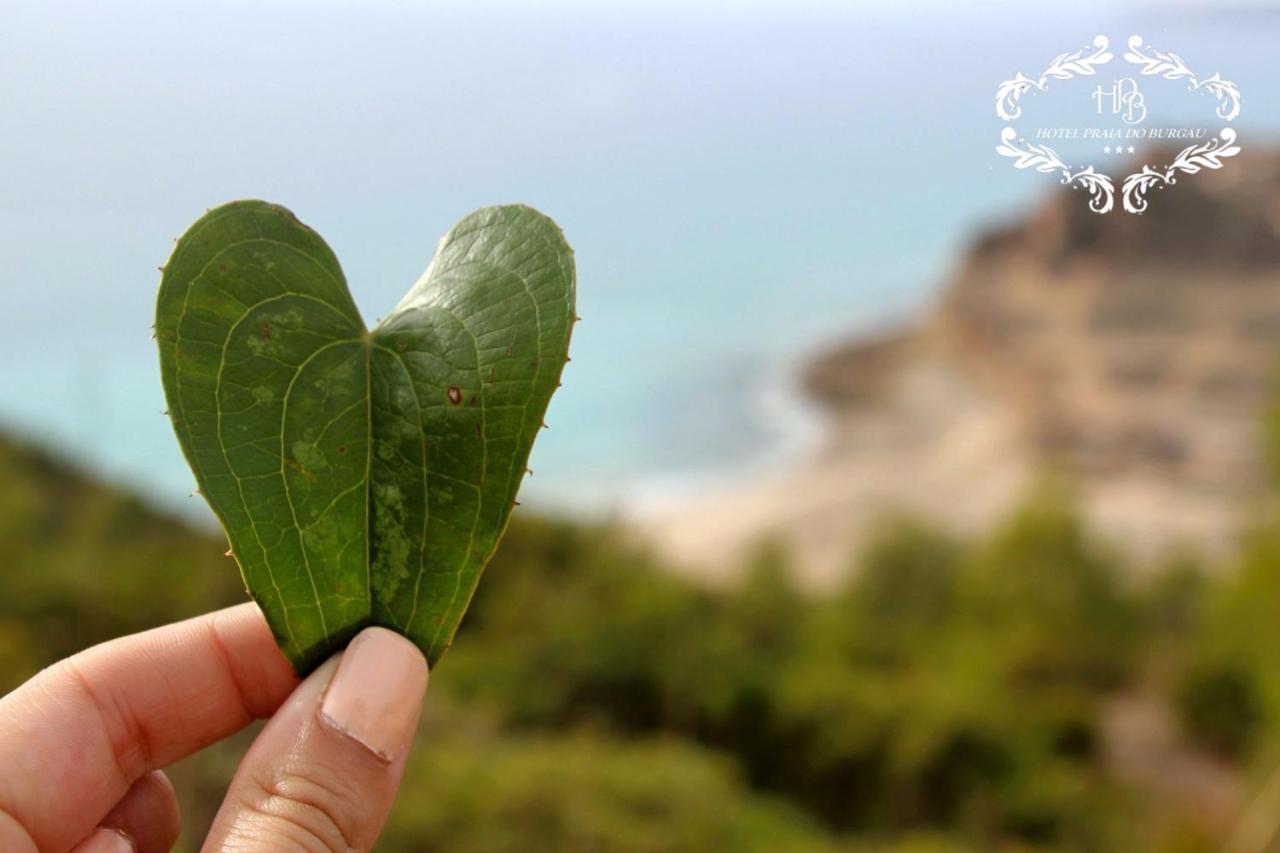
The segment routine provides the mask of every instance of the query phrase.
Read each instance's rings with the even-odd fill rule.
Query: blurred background
[[[150,329],[159,274],[174,238],[209,206],[252,196],[286,204],[335,248],[366,318],[389,309],[425,266],[439,234],[474,207],[518,200],[558,220],[577,252],[582,322],[512,527],[431,690],[419,746],[381,849],[397,851],[664,850],[1267,850],[1280,848],[1280,183],[1280,3],[729,3],[338,3],[104,3],[0,2],[0,361],[0,692],[85,645],[243,600],[243,587],[167,422]],[[1102,34],[1118,53],[1131,33],[1241,87],[1240,154],[1222,170],[1183,177],[1143,215],[1095,215],[1053,176],[1018,171],[996,153],[995,86]],[[196,848],[251,731],[173,768],[186,818],[185,850]],[[1214,123],[1209,106],[1152,84],[1150,123]],[[1171,160],[1177,145],[1092,157],[1114,175]]]

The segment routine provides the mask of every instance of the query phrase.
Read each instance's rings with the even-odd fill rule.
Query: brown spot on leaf
[[[224,273],[227,271],[227,267],[225,263],[220,263],[219,266],[219,271]]]
[[[462,401],[462,395],[461,390],[454,386],[450,386],[447,390],[448,399],[452,405],[459,405]]]
[[[338,454],[344,454],[348,451],[345,445],[341,445],[336,449]]]
[[[261,336],[263,341],[271,340],[271,331],[269,323],[270,322],[264,321],[262,325],[262,332]]]
[[[285,463],[308,479],[313,481],[316,479],[316,475],[297,461],[290,459],[286,459]]]

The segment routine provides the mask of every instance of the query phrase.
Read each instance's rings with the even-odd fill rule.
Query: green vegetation
[[[282,649],[304,675],[368,624],[384,625],[410,637],[434,664],[448,647],[482,572],[507,524],[535,437],[564,365],[574,320],[575,284],[573,254],[555,222],[525,206],[488,207],[468,215],[445,236],[424,275],[373,331],[366,330],[332,250],[283,206],[240,200],[207,212],[178,241],[163,274],[155,319],[162,375],[173,426],[199,486],[226,530],[249,590],[261,606]]]
[[[1139,696],[1177,714],[1185,733],[1177,746],[1262,784],[1280,744],[1280,524],[1261,523],[1233,563],[1210,574],[1185,558],[1142,576],[1092,539],[1072,510],[1071,495],[1047,485],[987,536],[956,539],[908,518],[888,519],[843,588],[817,599],[794,588],[782,549],[764,542],[734,589],[709,591],[676,577],[613,528],[517,516],[461,628],[457,646],[433,675],[421,739],[381,850],[491,851],[558,850],[894,851],[1216,849],[1232,826],[1116,767],[1107,720],[1117,702]],[[11,688],[44,664],[94,642],[241,600],[240,582],[217,537],[196,532],[28,447],[0,442],[0,554],[6,567],[5,595],[0,598],[0,685]],[[207,823],[250,732],[174,767],[191,845]]]

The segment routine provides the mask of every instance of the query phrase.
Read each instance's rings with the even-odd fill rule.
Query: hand
[[[169,850],[179,834],[179,812],[174,792],[161,768],[248,725],[253,719],[271,717],[240,764],[205,844],[205,850],[296,851],[370,849],[385,822],[412,742],[428,680],[427,663],[412,642],[382,628],[366,628],[348,647],[300,683],[276,645],[257,606],[248,604],[99,645],[46,669],[0,701],[0,850],[12,853],[50,851],[150,853]]]

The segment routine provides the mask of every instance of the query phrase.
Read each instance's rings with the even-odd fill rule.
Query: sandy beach
[[[915,358],[904,364],[910,344],[905,337],[878,340],[826,358],[809,367],[806,386],[832,413],[828,434],[816,450],[756,479],[725,485],[679,500],[635,520],[648,539],[673,562],[711,580],[724,579],[742,563],[742,556],[764,539],[776,539],[787,547],[804,582],[821,586],[839,577],[875,525],[891,512],[903,511],[947,518],[960,528],[980,528],[1025,485],[1030,468],[1009,414],[997,402],[939,359]],[[880,388],[862,388],[843,398],[832,388],[822,389],[822,376],[837,361],[865,361],[878,370],[852,373],[879,382],[892,368],[903,367],[903,373]]]

